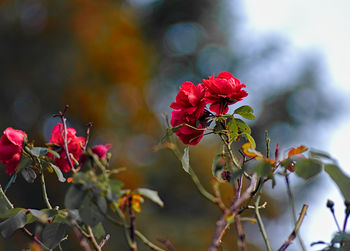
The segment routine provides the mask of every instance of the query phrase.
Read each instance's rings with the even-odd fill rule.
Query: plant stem
[[[128,199],[129,212],[130,228],[129,226],[130,232],[130,238],[132,242],[133,246],[133,251],[137,251],[137,244],[135,238],[135,224],[134,226],[135,220],[135,216],[133,212],[132,205],[132,195],[130,195]]]
[[[267,235],[266,232],[262,219],[260,215],[259,209],[260,197],[260,190],[259,193],[255,202],[255,213],[259,228],[264,240],[266,247],[268,251],[272,251],[272,249]]]
[[[293,218],[293,223],[296,224],[297,220],[295,209],[295,202],[294,197],[292,193],[290,185],[289,180],[287,173],[285,173],[285,178],[287,189],[288,196],[291,207]],[[297,236],[299,244],[302,250],[305,251],[305,246],[301,238],[297,232]]]
[[[230,224],[229,218],[234,217],[238,212],[241,204],[245,201],[250,198],[252,193],[254,190],[257,183],[257,175],[253,174],[250,180],[250,182],[248,186],[237,200],[227,209],[226,209],[224,213],[216,223],[216,228],[213,239],[212,240],[211,246],[209,247],[208,251],[217,251],[221,244],[221,240],[226,230]]]
[[[300,213],[298,220],[297,220],[294,228],[292,232],[284,243],[278,250],[278,251],[282,251],[286,250],[289,245],[290,245],[297,235],[299,229],[305,216],[306,216],[307,208],[308,210],[308,205],[304,204]]]
[[[41,171],[41,180],[43,193],[43,197],[48,209],[52,209],[52,207],[49,201],[47,194],[46,188],[44,175],[42,169]]]
[[[135,235],[143,241],[145,245],[149,246],[150,248],[155,250],[158,251],[165,251],[165,250],[157,246],[146,238],[141,232],[135,229]],[[130,227],[125,223],[125,225],[124,226],[124,222],[120,222],[115,219],[109,215],[105,215],[108,220],[114,224],[118,226],[122,226],[128,228]]]

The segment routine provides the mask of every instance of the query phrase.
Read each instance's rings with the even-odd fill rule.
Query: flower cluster
[[[66,155],[65,142],[71,160],[73,164],[78,162],[82,157],[85,144],[85,137],[76,137],[76,130],[73,128],[66,128],[66,135],[64,135],[63,124],[59,122],[53,129],[50,138],[50,149],[54,150],[58,153],[59,157],[55,157],[52,153],[48,152],[47,155],[54,163],[57,166],[64,172],[69,172],[71,169]],[[26,141],[27,135],[25,132],[8,127],[0,138],[0,162],[5,166],[7,174],[11,175],[16,172],[22,155],[24,145]],[[107,152],[112,145],[109,144],[105,145],[96,145],[90,150],[101,159],[106,159]]]
[[[180,128],[176,132],[176,134],[183,143],[189,145],[195,145],[199,143],[203,136],[207,124],[208,117],[211,113],[206,109],[206,105],[210,103],[209,110],[217,115],[222,115],[228,112],[229,108],[228,106],[240,101],[248,95],[246,91],[241,89],[247,86],[240,83],[239,79],[234,78],[232,74],[228,72],[222,72],[217,77],[211,76],[207,80],[203,79],[202,83],[195,85],[191,82],[188,81],[183,83],[176,97],[176,101],[169,106],[174,109],[171,115],[171,126]]]

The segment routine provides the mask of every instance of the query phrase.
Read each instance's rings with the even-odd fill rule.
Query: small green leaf
[[[257,164],[255,168],[254,167],[254,172],[260,177],[268,177],[270,174],[272,169],[272,165],[269,162],[262,159],[258,159],[257,161],[256,159]]]
[[[251,130],[250,128],[243,120],[235,118],[235,120],[237,124],[239,131],[239,133],[243,134],[244,133],[251,135],[249,134],[251,134]]]
[[[332,164],[325,164],[324,167],[324,169],[336,184],[341,192],[345,200],[350,201],[350,178],[342,172],[340,168],[336,165]]]
[[[296,161],[296,162],[294,166],[295,173],[300,177],[304,179],[308,179],[313,177],[320,173],[322,169],[322,165],[319,161],[312,159],[303,159]]]
[[[157,191],[145,188],[138,188],[137,191],[139,193],[145,197],[151,200],[155,203],[162,207],[164,206],[164,204],[162,200],[160,198]]]
[[[255,118],[254,113],[253,115],[253,110],[250,106],[246,105],[245,105],[243,106],[242,106],[238,108],[234,111],[234,114],[238,114],[247,119],[250,119],[251,120]]]
[[[47,148],[47,152],[52,154],[52,156],[53,154],[55,158],[60,158],[60,154],[53,150],[49,148]]]
[[[48,148],[44,147],[32,147],[34,148],[30,149],[30,151],[33,155],[37,157],[44,156],[47,154],[48,150]]]
[[[254,139],[250,134],[246,133],[242,133],[242,136],[246,138],[248,141],[249,142],[251,143],[253,149],[257,148],[256,147],[256,144]]]
[[[238,126],[235,119],[230,119],[232,118],[228,119],[228,127],[230,135],[230,138],[235,141],[237,140],[238,134]]]
[[[93,196],[89,195],[85,197],[83,202],[82,202],[80,207],[79,210],[79,214],[81,218],[84,223],[93,227],[103,220],[104,216],[102,215],[101,210],[92,199],[92,197]]]
[[[26,167],[30,167],[31,166],[33,162],[32,159],[27,156],[23,154],[22,155],[20,161],[17,168],[16,173],[19,173],[22,169]]]
[[[51,249],[55,249],[65,236],[66,234],[66,224],[54,222],[46,225],[42,233],[42,240],[46,247],[47,247]]]
[[[37,176],[35,172],[32,168],[27,167],[23,167],[25,168],[22,168],[21,173],[24,179],[29,183],[33,183]]]
[[[190,164],[189,163],[189,146],[186,146],[184,149],[184,153],[181,160],[182,166],[184,170],[188,173],[189,173]]]
[[[72,185],[68,190],[65,197],[65,207],[68,209],[78,209],[83,201],[86,194],[86,192],[79,188],[82,186],[76,185]]]
[[[96,239],[101,240],[106,234],[103,226],[101,222],[99,223],[93,227],[92,226],[92,231]]]
[[[59,167],[51,163],[50,162],[50,167],[54,170],[57,176],[59,181],[61,182],[65,182],[66,181],[65,177],[64,177],[62,172]]]
[[[24,227],[26,223],[27,218],[26,213],[24,210],[22,210],[20,211],[6,220],[0,223],[0,232],[3,238],[7,238],[11,236],[16,230]]]

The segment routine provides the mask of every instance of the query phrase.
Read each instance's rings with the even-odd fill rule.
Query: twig
[[[306,216],[307,208],[308,210],[308,205],[304,204],[301,211],[299,215],[299,217],[292,232],[284,243],[278,250],[279,251],[283,251],[287,249],[287,248],[292,242],[296,237],[299,229],[305,216]]]
[[[99,246],[102,248],[110,238],[110,234],[107,234],[104,238],[100,243]]]
[[[291,207],[293,218],[293,223],[296,224],[297,220],[295,209],[295,204],[294,197],[292,193],[290,185],[288,176],[285,170],[285,178],[287,189],[288,196]],[[297,236],[299,243],[299,244],[302,250],[305,251],[305,246],[301,238],[297,232]]]
[[[95,250],[100,251],[102,250],[99,244],[98,244],[94,235],[91,227],[89,226],[88,225],[89,238],[95,249]]]
[[[79,240],[80,246],[84,248],[85,251],[92,251],[91,247],[89,246],[88,239],[82,234],[78,228],[76,223],[75,220],[71,220],[73,230],[75,234]]]
[[[233,217],[238,213],[240,205],[252,195],[250,194],[254,191],[257,181],[257,177],[255,173],[251,178],[249,185],[239,198],[227,209],[226,209],[224,213],[217,222],[216,225],[217,225],[211,245],[208,250],[209,251],[217,251],[221,243],[221,240],[226,230],[230,223],[228,220],[229,217]]]
[[[132,249],[133,251],[137,251],[137,244],[135,238],[135,216],[133,212],[132,205],[132,195],[130,195],[128,199],[129,212],[130,226],[130,238],[132,242]]]
[[[169,251],[174,251],[176,250],[172,244],[168,239],[157,238],[157,240],[163,244],[167,247]]]
[[[165,250],[159,247],[150,241],[139,231],[135,229],[135,235],[143,241],[145,245],[149,246],[152,249],[158,251],[165,251]],[[125,226],[123,221],[123,223],[118,221],[109,215],[105,215],[108,220],[117,226],[121,226],[122,227],[127,228],[129,227],[126,223]],[[130,238],[129,235],[128,237]]]
[[[44,200],[46,204],[48,209],[52,209],[52,207],[50,203],[48,198],[46,189],[45,180],[43,172],[43,170],[41,170],[41,179],[43,194]]]
[[[238,239],[237,244],[238,242],[238,247],[241,251],[245,251],[247,250],[246,241],[246,237],[243,228],[243,226],[240,219],[240,215],[238,213],[234,218],[236,229],[238,235]],[[239,199],[241,195],[242,184],[243,180],[243,176],[240,176],[240,177],[235,184],[234,182],[235,194],[235,201]]]
[[[267,235],[264,226],[262,219],[260,215],[259,209],[260,197],[261,197],[259,193],[255,202],[255,213],[259,228],[264,240],[266,247],[266,248],[268,251],[272,251],[272,249]],[[259,192],[260,194],[260,191]]]
[[[54,117],[60,117],[62,122],[63,128],[63,132],[60,133],[63,133],[62,138],[63,136],[64,150],[66,155],[67,161],[72,171],[75,172],[77,171],[72,163],[69,152],[68,148],[67,137],[67,130],[65,114],[69,107],[70,106],[66,105],[64,110],[62,113],[61,111],[57,114],[54,115]]]
[[[89,122],[87,126],[86,132],[85,143],[84,147],[84,151],[86,151],[88,143],[89,143],[90,134],[90,130],[92,126],[92,122]]]

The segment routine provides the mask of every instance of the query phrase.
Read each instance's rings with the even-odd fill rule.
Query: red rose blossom
[[[55,160],[55,165],[57,165],[61,170],[65,172],[69,172],[70,171],[70,167],[68,162],[64,148],[63,135],[64,135],[63,128],[63,123],[59,123],[53,128],[50,139],[50,143],[54,144],[60,147],[60,152],[59,150],[60,158],[55,159],[53,155],[52,154],[48,154],[51,159]],[[78,137],[74,134],[76,134],[76,130],[73,128],[67,128],[67,140],[68,152],[73,155],[73,157],[77,160],[79,160],[79,158],[83,150],[82,147],[84,147],[85,143],[85,138],[83,137]]]
[[[234,78],[232,74],[228,72],[221,72],[215,79],[214,74],[210,76],[208,80],[203,80],[203,84],[206,88],[205,98],[207,102],[211,104],[209,109],[214,112],[218,115],[224,114],[228,112],[228,106],[237,102],[241,100],[248,95],[246,91],[241,89],[247,86],[241,83],[238,79]]]
[[[111,147],[113,145],[109,144],[105,144],[107,145],[97,145],[95,146],[91,149],[93,153],[94,153],[99,156],[98,157],[102,159],[106,159],[107,152]]]
[[[204,98],[205,93],[205,89],[203,85],[199,83],[196,87],[192,82],[187,81],[182,84],[182,86],[176,97],[176,102],[174,102],[169,106],[174,109],[178,109],[188,114],[188,115],[192,115],[197,118],[201,117],[203,115],[204,109],[206,105],[206,101]]]
[[[191,145],[196,145],[199,143],[203,136],[204,130],[197,130],[188,126],[184,125],[177,131],[175,133],[184,144]],[[190,125],[199,129],[203,129],[203,125],[199,123],[198,127],[197,125],[196,127],[197,119],[197,118],[186,115],[186,113],[181,110],[174,110],[171,115],[171,124],[174,128],[175,127],[184,123]]]
[[[5,134],[1,136],[0,141],[0,162],[5,165],[7,174],[11,175],[16,172],[22,153],[23,144],[24,140],[24,137],[27,137],[26,133],[20,130],[17,130],[10,127],[9,127],[2,133]]]

